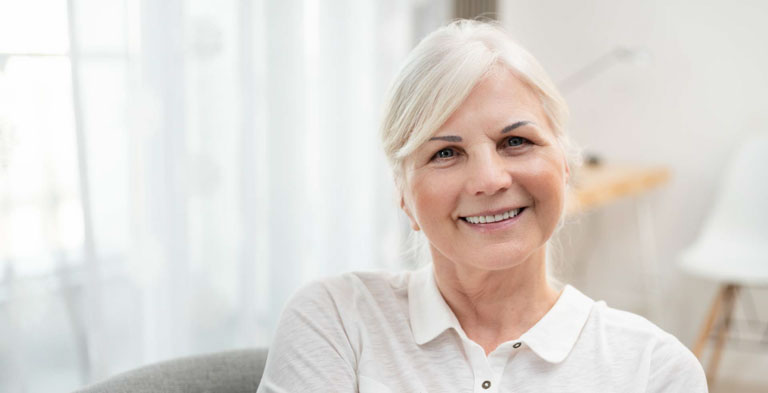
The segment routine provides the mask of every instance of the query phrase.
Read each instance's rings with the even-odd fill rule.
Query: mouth
[[[512,219],[524,211],[526,207],[519,207],[521,208],[512,209],[498,213],[492,214],[472,216],[460,217],[460,219],[471,224],[489,224],[506,221]]]

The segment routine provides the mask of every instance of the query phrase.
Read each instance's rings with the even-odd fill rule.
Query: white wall
[[[651,54],[646,65],[618,64],[579,88],[566,93],[572,112],[571,132],[577,142],[590,151],[601,153],[607,160],[667,165],[673,172],[673,179],[665,188],[636,200],[622,201],[590,215],[565,232],[565,261],[571,272],[586,268],[585,293],[607,300],[609,305],[641,312],[691,346],[716,288],[712,283],[679,273],[676,258],[695,238],[717,193],[718,181],[731,152],[751,134],[768,131],[768,112],[765,108],[768,85],[768,23],[768,1],[661,1],[598,0],[588,1],[546,0],[535,1],[501,0],[500,20],[541,62],[557,82],[617,46],[643,47]],[[635,209],[645,203],[652,208],[656,245],[655,265],[661,276],[663,308],[643,310],[627,294],[643,289],[636,278],[642,261]],[[768,352],[725,351],[719,377],[768,384]],[[765,291],[753,291],[761,316],[767,318],[768,300]]]

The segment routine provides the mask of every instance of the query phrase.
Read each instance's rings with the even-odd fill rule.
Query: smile
[[[474,224],[488,224],[506,220],[514,217],[521,213],[525,208],[519,208],[510,210],[505,212],[493,215],[470,216],[466,217],[461,217],[461,219],[467,222]]]

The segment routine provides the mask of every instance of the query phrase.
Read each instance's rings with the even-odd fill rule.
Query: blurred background
[[[140,365],[191,354],[268,345],[283,305],[292,292],[305,282],[342,271],[410,268],[405,251],[408,225],[396,204],[392,182],[378,139],[378,120],[385,90],[409,50],[428,32],[456,17],[486,16],[497,19],[538,59],[561,88],[572,110],[571,137],[602,164],[662,168],[663,182],[574,214],[558,237],[553,273],[592,297],[645,316],[693,348],[720,283],[683,272],[679,258],[698,239],[721,190],[727,166],[743,143],[768,128],[765,93],[768,89],[768,2],[744,0],[587,1],[337,0],[0,0],[0,392],[68,391]],[[719,391],[768,392],[768,345],[726,343],[718,371]],[[737,317],[768,319],[768,297],[764,286],[743,290],[748,306],[733,309]]]

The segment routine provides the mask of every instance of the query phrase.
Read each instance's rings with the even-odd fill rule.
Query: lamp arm
[[[575,90],[598,76],[615,65],[622,62],[631,61],[644,54],[642,49],[635,50],[620,46],[617,46],[569,75],[558,83],[559,88],[564,94]]]

